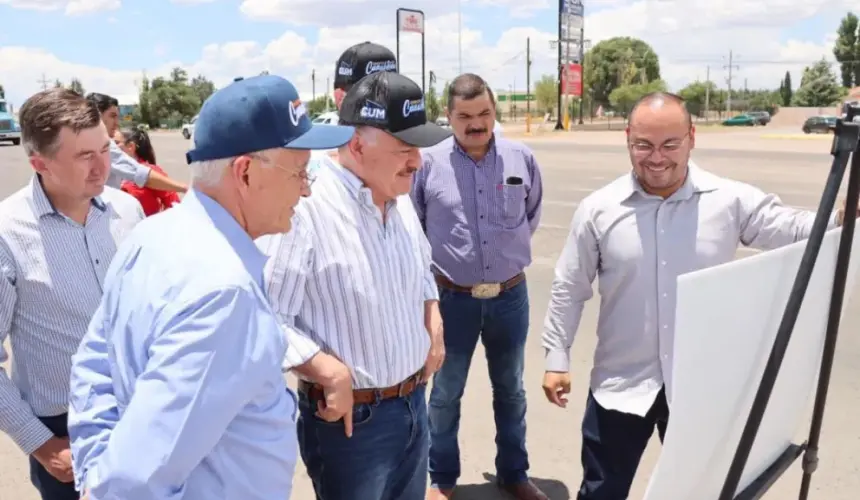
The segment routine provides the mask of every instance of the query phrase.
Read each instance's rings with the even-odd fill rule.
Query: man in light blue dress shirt
[[[289,231],[294,208],[302,196],[310,195],[307,172],[310,150],[338,147],[352,138],[352,127],[313,127],[294,86],[283,78],[267,75],[236,81],[206,100],[196,125],[194,149],[187,154],[193,186],[179,207],[143,221],[120,247],[108,271],[104,296],[72,364],[69,427],[76,485],[92,500],[281,500],[289,497],[296,458],[296,396],[284,387],[281,363],[312,364],[318,353],[287,334],[270,307],[262,287],[265,259],[252,240],[262,235]]]

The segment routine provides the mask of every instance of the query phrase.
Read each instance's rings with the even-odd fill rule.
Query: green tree
[[[5,90],[2,84],[0,84],[0,99],[5,99]]]
[[[618,87],[636,84],[644,85],[661,79],[659,59],[652,47],[642,40],[629,37],[616,37],[599,42],[585,54],[583,69],[583,86],[592,93],[595,106],[606,106],[611,104],[610,95]]]
[[[774,115],[782,104],[782,95],[780,90],[755,90],[749,92],[747,98],[747,109],[751,111],[767,111],[769,114]]]
[[[446,81],[443,88],[442,94],[440,100],[442,104],[443,108],[443,110],[447,109],[447,106],[449,94],[450,81]]]
[[[54,88],[63,88],[64,86],[62,82],[58,79],[56,79],[54,84]]]
[[[840,74],[842,86],[849,87],[860,85],[860,19],[853,13],[849,12],[841,21],[839,28],[837,30],[837,37],[833,51],[835,57],[840,66]]]
[[[782,106],[790,106],[792,100],[793,90],[790,71],[786,71],[785,77],[781,83],[779,91]]]
[[[214,84],[204,76],[198,75],[191,80],[189,84],[194,91],[201,103],[205,102],[216,90]]]
[[[614,88],[609,97],[609,101],[614,109],[626,113],[630,110],[637,101],[649,93],[667,90],[667,85],[661,80],[657,80],[646,83],[635,83],[623,85]]]
[[[314,117],[322,113],[335,107],[333,99],[327,95],[320,95],[306,104],[307,111],[310,116]]]
[[[440,103],[435,86],[431,84],[425,96],[426,114],[429,122],[435,122],[439,117],[443,111],[443,107]]]
[[[85,94],[85,90],[80,80],[76,78],[72,78],[69,85],[69,89],[74,91],[83,97]]]
[[[804,69],[800,86],[794,94],[792,104],[796,106],[807,107],[826,107],[835,104],[844,94],[835,74],[831,71],[830,64],[824,58],[810,67]]]
[[[149,81],[145,76],[141,85],[141,91],[139,101],[141,120],[152,128],[164,127],[171,128],[177,128],[197,114],[203,102],[201,98],[208,89],[207,80],[202,82],[198,78],[189,82],[187,71],[180,67],[176,67],[171,70],[169,77],[159,77]],[[193,86],[195,80],[199,85]]]
[[[547,113],[555,114],[557,103],[558,81],[554,75],[543,75],[534,85],[534,98],[536,109],[540,114]]]
[[[708,110],[719,109],[715,104],[715,98],[718,91],[716,86],[712,81],[704,82],[698,81],[690,84],[679,91],[679,94],[686,102],[687,107],[691,114],[700,117],[705,117]]]

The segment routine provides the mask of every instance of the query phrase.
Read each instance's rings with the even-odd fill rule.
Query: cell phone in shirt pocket
[[[502,223],[504,227],[511,229],[517,228],[522,224],[525,217],[525,209],[526,189],[521,177],[512,177],[507,178],[504,184],[500,184],[498,189],[502,211]]]

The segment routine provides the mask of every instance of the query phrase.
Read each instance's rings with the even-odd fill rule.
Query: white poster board
[[[662,452],[646,493],[646,500],[717,500],[746,422],[806,245],[802,242],[679,277],[672,383],[671,414]],[[833,229],[826,234],[784,361],[739,486],[740,493],[780,456],[800,430],[808,427],[807,419],[817,382],[841,229]],[[844,303],[846,307],[854,287],[860,258],[859,231],[855,234]]]

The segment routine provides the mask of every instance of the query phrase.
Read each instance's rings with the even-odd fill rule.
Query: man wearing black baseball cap
[[[326,406],[324,388],[311,378],[301,376],[298,386],[300,400],[299,441],[303,459],[319,500],[381,500],[424,499],[427,486],[429,431],[426,401],[426,382],[441,366],[444,356],[437,288],[430,267],[430,249],[409,195],[414,174],[421,166],[420,148],[434,145],[451,136],[446,130],[427,122],[422,89],[410,79],[393,72],[375,72],[361,79],[346,93],[341,106],[341,122],[355,126],[356,133],[348,143],[338,149],[338,161],[321,158],[313,195],[298,205],[294,219],[295,229],[289,233],[261,238],[257,243],[269,257],[267,271],[268,292],[286,324],[297,326],[302,335],[343,362],[353,376],[353,411],[345,415],[342,425],[334,426],[315,415]]]
[[[380,72],[397,72],[397,63],[396,58],[392,51],[381,45],[367,41],[352,46],[345,50],[336,63],[334,85],[335,104],[339,108],[346,93],[359,81],[367,75]]]

